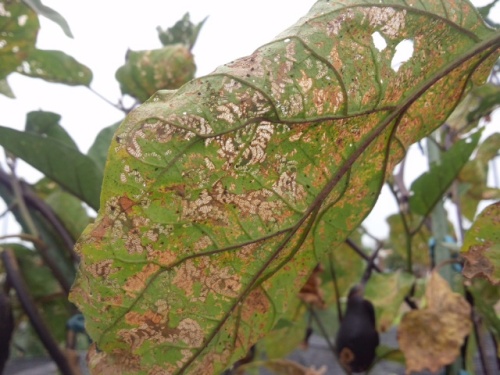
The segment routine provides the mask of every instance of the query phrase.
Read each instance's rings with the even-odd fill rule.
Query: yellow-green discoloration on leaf
[[[213,74],[189,82],[174,93],[158,93],[129,115],[117,132],[110,151],[101,198],[101,210],[95,223],[87,229],[77,245],[83,259],[71,298],[86,315],[88,330],[100,349],[89,354],[94,373],[183,374],[218,373],[247,352],[250,346],[275,326],[280,319],[292,319],[296,306],[296,295],[320,258],[346,238],[372,208],[388,169],[400,160],[408,146],[435,129],[446,119],[468,87],[485,81],[500,45],[469,3],[395,1],[371,4],[367,1],[321,1],[301,21],[253,54],[217,69]],[[396,71],[390,66],[397,44],[406,39],[414,40],[414,55]],[[387,47],[379,52],[370,36],[378,31],[387,41]]]

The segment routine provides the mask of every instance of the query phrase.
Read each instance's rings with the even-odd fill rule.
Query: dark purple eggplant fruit
[[[376,353],[376,349],[379,344],[379,335],[376,329],[375,316],[375,312],[372,303],[363,297],[364,289],[363,285],[357,285],[350,290],[347,302],[347,308],[336,337],[336,348],[339,360],[345,369],[351,372],[362,372],[367,370],[374,361]]]

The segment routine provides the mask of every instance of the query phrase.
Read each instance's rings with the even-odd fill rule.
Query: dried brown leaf
[[[413,310],[404,315],[398,331],[398,341],[406,359],[407,368],[405,373],[409,374],[413,371],[421,371],[425,369],[435,372],[445,365],[452,363],[458,356],[465,337],[469,334],[472,324],[470,320],[471,307],[462,296],[452,291],[448,284],[437,272],[433,272],[427,285],[426,292],[427,307],[420,310]]]

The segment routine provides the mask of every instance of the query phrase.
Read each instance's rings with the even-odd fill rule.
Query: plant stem
[[[448,224],[448,220],[445,208],[444,207],[443,201],[439,201],[431,212],[431,231],[435,241],[434,258],[434,264],[441,264],[451,258],[450,251],[442,245],[447,235]],[[430,167],[435,164],[440,164],[441,160],[441,152],[436,140],[431,137],[428,137],[427,146],[429,168]],[[444,279],[453,287],[452,282],[452,268],[449,266],[444,266],[440,268],[439,272]],[[439,136],[438,130],[433,135]]]
[[[342,310],[340,304],[340,292],[338,287],[338,283],[333,263],[332,254],[330,251],[329,256],[329,264],[330,272],[332,276],[332,278],[335,294],[336,304],[339,322],[343,321],[343,315]]]
[[[117,104],[114,103],[96,91],[90,87],[88,85],[88,89],[94,94],[108,104],[117,109],[125,113],[127,113],[127,110],[121,106]]]
[[[0,255],[4,265],[8,279],[11,285],[15,290],[18,298],[24,310],[29,318],[33,328],[63,375],[73,375],[72,369],[66,358],[59,348],[56,342],[52,336],[49,330],[43,321],[28,290],[28,288],[21,276],[18,264],[13,252],[11,249],[5,249]]]
[[[45,263],[61,286],[67,296],[68,296],[71,285],[48,251],[47,246],[40,237],[40,234],[27,207],[22,188],[20,183],[15,174],[15,163],[11,160],[8,164],[12,172],[10,179],[10,187],[12,190],[19,212],[29,231],[31,236],[38,239],[38,241],[32,241],[36,249],[39,253]]]
[[[28,210],[22,193],[22,189],[18,179],[15,172],[15,160],[9,158],[7,163],[11,171],[11,185],[14,197],[18,207],[21,215],[26,223],[27,226],[32,235],[39,238],[38,230]]]
[[[400,199],[398,194],[391,183],[387,184],[392,193],[400,209],[399,212],[405,233],[406,247],[407,272],[411,274],[413,273],[412,254],[412,241],[413,235],[417,232],[412,232],[411,230],[404,212],[402,211],[403,203]]]

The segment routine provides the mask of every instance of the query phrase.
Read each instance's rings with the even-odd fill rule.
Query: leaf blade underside
[[[159,92],[130,114],[118,130],[108,155],[99,216],[85,231],[78,245],[83,261],[71,297],[87,317],[87,328],[101,351],[92,351],[89,362],[95,373],[114,371],[142,374],[217,373],[245,354],[248,348],[288,314],[288,305],[322,256],[354,230],[374,204],[387,172],[401,159],[407,147],[443,123],[470,85],[483,83],[495,58],[496,41],[470,4],[459,0],[456,5],[430,2],[411,5],[395,0],[392,5],[347,1],[343,4],[320,0],[304,19],[250,56],[218,68],[213,74],[191,81],[175,92]],[[411,38],[414,44],[413,57],[396,70],[390,67],[397,44]],[[380,52],[372,42],[372,33],[380,32],[388,46]]]

